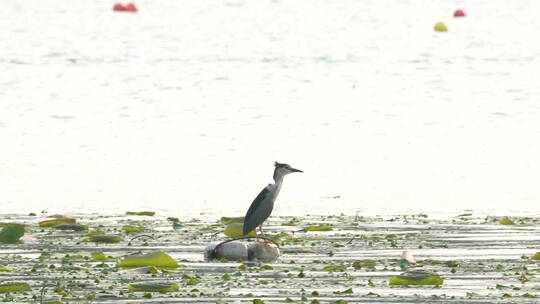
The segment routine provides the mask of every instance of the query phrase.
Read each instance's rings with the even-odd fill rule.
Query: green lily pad
[[[324,225],[322,226],[310,226],[306,228],[306,231],[332,231],[333,229],[333,228],[329,226],[324,226]]]
[[[328,265],[323,268],[324,271],[333,272],[337,271],[341,271],[341,272],[345,271],[347,267],[344,265]]]
[[[352,288],[349,288],[343,291],[335,291],[334,294],[352,294],[354,293]]]
[[[125,215],[129,215],[146,216],[154,216],[155,214],[155,212],[149,211],[145,211],[135,212],[129,211],[125,213],[127,214]]]
[[[540,252],[536,252],[531,258],[534,260],[540,260]]]
[[[119,267],[135,267],[154,266],[159,268],[172,269],[178,268],[180,266],[172,257],[162,251],[143,254],[137,254],[126,257],[117,263]]]
[[[224,224],[239,223],[243,223],[244,221],[244,217],[221,217],[220,221]]]
[[[72,224],[76,222],[76,219],[72,218],[56,218],[54,219],[42,221],[38,223],[40,227],[53,227],[62,224]]]
[[[446,266],[451,267],[458,267],[459,265],[460,264],[456,261],[446,261],[445,264]]]
[[[59,224],[54,226],[55,229],[63,230],[82,231],[88,230],[89,228],[88,226],[75,223],[67,223],[63,224]]]
[[[515,225],[515,222],[506,217],[504,218],[502,218],[499,222],[499,224],[504,225]]]
[[[20,238],[24,235],[25,229],[24,225],[18,224],[10,224],[12,225],[5,226],[0,232],[0,243],[4,243],[13,244],[18,243]]]
[[[107,256],[102,252],[92,252],[91,255],[92,259],[95,260],[108,260]]]
[[[10,272],[14,270],[12,270],[2,266],[0,266],[0,272]]]
[[[15,283],[0,284],[0,293],[14,292],[25,291],[29,291],[31,290],[30,286],[26,283],[19,283],[13,282]]]
[[[128,285],[128,289],[132,291],[140,291],[159,292],[163,293],[168,292],[174,292],[179,290],[179,286],[177,284],[173,283],[165,283],[154,282],[150,283],[136,283],[130,284]]]
[[[390,285],[442,285],[444,280],[439,275],[432,273],[420,271],[410,271],[412,272],[407,272],[397,276],[392,276],[390,279]]]
[[[130,233],[135,233],[143,231],[145,228],[146,227],[134,226],[123,226],[122,228],[125,232]]]
[[[234,222],[229,224],[228,224],[225,229],[224,234],[227,236],[235,238],[238,237],[242,237],[243,235],[243,223]],[[256,233],[254,229],[253,231],[249,232],[247,236],[256,236]]]
[[[123,240],[122,239],[120,236],[114,235],[93,235],[84,240],[86,242],[108,243],[118,243]]]

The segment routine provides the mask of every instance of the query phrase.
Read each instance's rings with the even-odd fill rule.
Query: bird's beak
[[[291,167],[291,171],[294,172],[298,172],[303,173],[303,171],[298,169],[292,168]]]

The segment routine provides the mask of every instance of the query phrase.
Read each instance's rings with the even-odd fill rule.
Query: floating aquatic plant
[[[146,301],[155,303],[174,302],[250,302],[257,298],[267,302],[314,303],[341,303],[361,297],[374,303],[415,302],[444,302],[461,303],[509,301],[503,297],[526,303],[535,303],[539,295],[537,287],[540,280],[540,269],[530,248],[537,248],[537,234],[540,218],[522,219],[528,224],[518,228],[508,226],[496,228],[501,217],[469,217],[466,223],[462,219],[440,220],[411,215],[391,217],[363,217],[356,222],[354,216],[316,216],[271,218],[265,234],[274,237],[282,233],[280,262],[274,264],[245,260],[241,262],[221,260],[201,261],[203,248],[208,244],[227,240],[222,233],[224,225],[206,217],[190,222],[188,217],[182,226],[174,231],[174,222],[164,217],[137,218],[100,215],[80,215],[76,221],[90,223],[93,232],[126,235],[123,226],[145,227],[152,231],[153,240],[150,244],[122,242],[114,245],[82,242],[87,236],[53,229],[35,229],[35,217],[2,215],[0,221],[15,221],[26,224],[26,228],[36,237],[36,241],[15,246],[0,246],[0,265],[12,271],[0,273],[0,285],[13,278],[28,284],[34,290],[1,294],[0,301],[40,303],[38,287],[42,279],[62,281],[50,295],[71,303],[137,303]],[[415,285],[409,281],[407,290],[396,291],[398,284],[389,286],[390,273],[396,271],[401,250],[392,249],[392,241],[398,241],[400,248],[408,249],[422,246],[429,249],[419,253],[424,256],[436,256],[441,260],[423,259],[421,265],[415,264],[414,269],[428,268],[443,278],[456,278],[451,285]],[[136,250],[165,250],[174,258],[175,263],[186,262],[180,271],[153,266],[117,267],[127,256],[114,264],[114,257],[125,255]],[[136,279],[180,285],[179,291],[160,294],[159,289],[131,291],[127,285],[139,283]],[[316,233],[280,225],[288,222],[299,223],[299,227],[315,225],[332,227],[335,233]],[[463,251],[471,248],[479,249],[470,253],[474,258],[461,261]],[[500,240],[498,236],[519,233],[520,238]],[[468,288],[469,294],[454,292],[461,288]],[[59,300],[43,299],[43,303],[60,303]],[[451,274],[459,267],[460,277]],[[436,247],[437,254],[428,251]],[[466,237],[457,236],[466,231]],[[511,217],[517,224],[523,223]]]
[[[227,236],[235,238],[244,236],[243,235],[243,223],[234,222],[227,225],[223,233]],[[256,236],[255,230],[254,230],[250,232],[247,236]]]
[[[127,225],[122,227],[123,230],[128,233],[135,233],[143,231],[146,228],[139,226],[127,226]]]
[[[227,225],[233,223],[243,223],[245,219],[244,217],[221,217],[220,220],[220,222]]]
[[[116,235],[111,235],[99,234],[97,235],[92,235],[88,237],[88,238],[83,241],[87,242],[106,243],[118,243],[122,241],[122,239],[121,237]]]
[[[38,223],[40,227],[53,227],[62,224],[71,224],[76,223],[76,219],[72,218],[60,217],[62,218],[57,218],[49,220],[42,221]]]
[[[511,220],[507,217],[502,218],[499,222],[499,224],[504,225],[515,225],[515,222]]]
[[[12,283],[0,284],[0,293],[16,292],[25,291],[30,291],[31,289],[31,287],[26,283],[14,282]]]
[[[306,227],[305,231],[332,231],[333,229],[332,227],[324,225],[319,225],[321,226],[312,226]]]
[[[333,272],[338,271],[342,272],[346,270],[347,267],[344,265],[328,265],[323,268],[324,271]]]
[[[133,267],[154,266],[158,268],[173,269],[180,267],[180,266],[174,259],[164,252],[159,251],[145,254],[137,254],[126,257],[117,263],[119,267]]]
[[[432,273],[420,271],[410,271],[412,272],[407,272],[397,276],[391,276],[389,284],[392,285],[442,285],[444,281],[439,275]]]
[[[5,226],[0,232],[0,243],[4,243],[13,244],[18,243],[21,237],[24,235],[25,229],[24,225],[18,224],[12,224]]]
[[[52,226],[56,229],[61,230],[83,231],[87,230],[90,228],[86,225],[83,225],[75,223],[63,223],[61,224],[56,225]]]
[[[94,260],[106,260],[108,259],[103,252],[92,252],[91,254],[91,258]]]
[[[143,283],[133,283],[128,285],[128,289],[132,291],[141,291],[158,292],[163,293],[170,292],[174,292],[179,290],[179,286],[177,284],[173,283],[150,282],[145,282]]]
[[[127,210],[126,215],[130,215],[145,216],[154,216],[155,214],[155,212],[151,211],[140,211],[138,212],[128,211]]]

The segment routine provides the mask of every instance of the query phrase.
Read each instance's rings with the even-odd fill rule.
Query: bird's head
[[[303,171],[298,169],[296,169],[287,164],[282,163],[278,163],[276,160],[275,164],[274,164],[276,169],[275,170],[276,173],[280,173],[280,175],[286,175],[292,173],[299,172],[303,173]]]

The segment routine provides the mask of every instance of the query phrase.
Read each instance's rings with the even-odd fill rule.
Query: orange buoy
[[[126,11],[126,6],[124,6],[124,5],[120,3],[115,3],[113,7],[113,11]]]
[[[465,10],[459,9],[457,9],[454,13],[454,17],[465,17],[466,15],[464,11]]]
[[[130,3],[126,5],[126,11],[131,12],[137,12],[137,8],[134,3]]]

